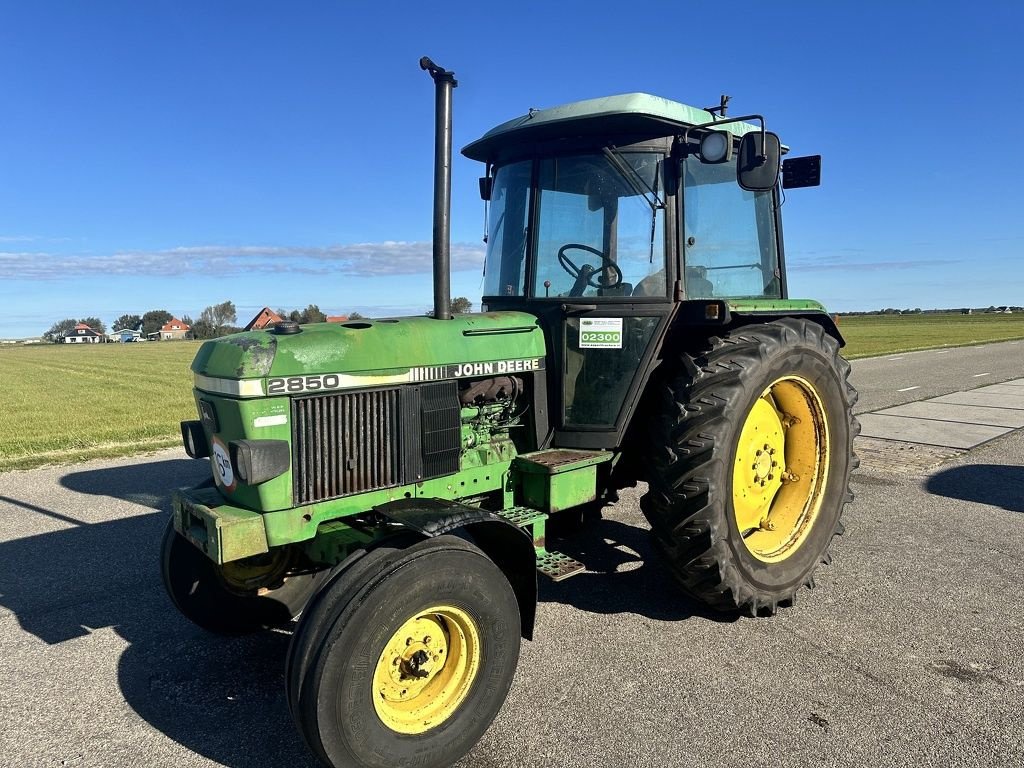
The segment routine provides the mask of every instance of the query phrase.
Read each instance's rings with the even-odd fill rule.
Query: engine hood
[[[481,372],[501,373],[542,368],[546,342],[535,316],[517,311],[459,315],[446,321],[423,317],[393,318],[304,325],[297,334],[279,335],[270,331],[251,331],[208,341],[201,347],[192,365],[197,388],[242,397],[262,396],[282,378],[336,374],[340,385],[324,387],[332,389],[461,377],[466,365],[485,364]],[[297,385],[286,392],[310,391]]]

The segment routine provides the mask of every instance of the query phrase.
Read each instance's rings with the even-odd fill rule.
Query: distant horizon
[[[1024,305],[1000,304],[985,304],[987,305],[922,308],[894,307],[885,307],[869,309],[833,311],[826,307],[828,313],[843,316],[852,315],[879,314],[891,309],[903,314],[932,313],[943,313],[956,314],[966,310],[983,313],[992,308],[1008,308],[1015,312],[1024,311]],[[431,307],[424,307],[422,311],[402,314],[371,314],[360,310],[342,311],[329,311],[319,307],[326,316],[349,315],[356,311],[366,320],[385,319],[393,317],[423,317],[430,311]],[[61,317],[51,322],[45,330],[36,335],[16,336],[0,336],[2,342],[42,339],[44,334],[52,325],[67,319],[74,319],[80,323],[80,318]],[[238,317],[236,327],[240,329],[257,316],[265,306],[275,311],[280,308],[291,310],[296,309],[300,311],[308,305],[301,307],[275,307],[271,305],[261,305],[253,310],[251,315],[247,313],[246,320],[242,323],[242,316]],[[142,315],[149,311],[161,310],[160,306],[148,310],[122,313],[109,322],[104,321],[106,328],[105,335],[113,334],[112,322],[123,314],[135,314]],[[202,310],[187,312],[180,315],[172,313],[173,317],[179,320],[189,317],[195,320]],[[479,312],[479,300],[473,302],[473,312]],[[85,317],[96,316],[87,313]]]

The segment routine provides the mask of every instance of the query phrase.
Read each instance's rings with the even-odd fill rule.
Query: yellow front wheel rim
[[[387,642],[374,670],[373,695],[375,710],[382,723],[393,731],[404,734],[421,734],[441,724],[451,717],[463,702],[471,689],[479,671],[481,652],[480,634],[476,622],[464,611],[453,606],[439,605],[420,612],[403,623]]]
[[[772,563],[784,560],[796,551],[812,531],[822,504],[828,473],[830,445],[825,408],[813,385],[797,375],[779,378],[765,389],[746,415],[737,443],[732,486],[733,509],[738,529],[748,551],[759,560]]]

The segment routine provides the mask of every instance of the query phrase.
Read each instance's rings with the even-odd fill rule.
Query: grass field
[[[850,359],[941,347],[965,346],[982,343],[1024,338],[1024,313],[1010,314],[977,314],[968,315],[952,314],[919,314],[875,316],[841,316],[839,328],[848,343],[842,353]]]
[[[74,461],[102,456],[124,455],[180,444],[179,421],[196,417],[189,366],[200,344],[194,342],[168,342],[160,343],[0,347],[0,380],[5,405],[0,410],[0,470]]]
[[[194,341],[143,344],[0,346],[0,380],[5,405],[0,410],[0,470],[79,461],[87,458],[126,455],[180,444],[179,421],[196,417],[191,388],[190,363],[200,345]],[[864,316],[840,318],[840,329],[848,341],[844,355],[854,358],[931,348],[1024,338],[1024,313],[1017,314]]]

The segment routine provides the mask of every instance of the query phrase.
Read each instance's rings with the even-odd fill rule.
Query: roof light
[[[717,164],[729,161],[732,157],[732,137],[727,131],[708,131],[701,137],[700,146],[700,156],[703,163]]]

